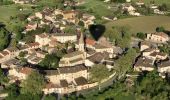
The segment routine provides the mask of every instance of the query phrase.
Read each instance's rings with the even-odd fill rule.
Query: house
[[[10,68],[14,68],[20,66],[20,63],[18,59],[13,58],[13,59],[8,60],[3,62],[2,64],[1,62],[1,68],[7,69]]]
[[[50,41],[49,36],[47,33],[41,33],[43,34],[35,35],[35,42],[39,43],[41,47],[42,46],[49,44]]]
[[[16,4],[25,4],[29,3],[33,3],[37,0],[11,0]]]
[[[30,16],[26,19],[30,22],[32,21],[37,18],[36,17],[36,16]]]
[[[73,81],[74,81],[74,79],[82,76],[87,79],[88,77],[87,68],[83,65],[75,65],[77,66],[72,66],[71,68],[70,66],[64,67],[60,67],[56,69],[58,70],[45,70],[47,80],[49,81],[47,82],[50,82],[54,84],[58,84],[60,81],[61,80],[67,80],[68,82],[69,83]]]
[[[92,39],[88,38],[86,38],[85,41],[86,47],[89,48],[93,48],[93,47],[96,43],[96,41]]]
[[[151,53],[148,57],[148,58],[158,60],[164,60],[169,56],[165,53],[159,52],[155,52]]]
[[[60,60],[59,65],[59,67],[72,66],[78,65],[79,64],[83,64],[86,56],[83,52],[79,51],[75,51],[75,52],[70,53],[63,56],[64,57]]]
[[[157,43],[165,43],[169,41],[169,37],[166,33],[162,32],[154,32],[156,33],[151,33],[147,34],[147,40]]]
[[[140,71],[138,72],[145,71],[153,71],[154,70],[154,66],[153,63],[154,65],[154,60],[149,59],[144,57],[139,57],[141,58],[138,58],[136,63],[134,65],[134,71]]]
[[[58,34],[54,34],[53,37],[54,38],[59,42],[61,43],[65,43],[69,41],[70,42],[76,42],[77,40],[77,35],[64,33],[56,33]]]
[[[91,25],[94,24],[95,16],[87,14],[83,14],[82,18],[80,20],[84,22],[84,27],[87,28]]]
[[[17,56],[19,53],[20,52],[18,48],[10,47],[6,49],[4,49],[4,50],[0,52],[0,63],[2,63],[12,58]]]
[[[29,75],[31,74],[34,69],[33,69],[29,67],[19,67],[15,68],[9,69],[8,74],[9,77],[15,77],[17,78],[12,81],[22,80],[25,80],[28,76]]]
[[[31,22],[29,23],[28,23],[25,30],[28,32],[28,31],[35,30],[38,28],[38,23],[35,23]]]
[[[29,49],[35,49],[40,47],[40,44],[37,42],[33,42],[35,43],[31,43],[27,44]]]
[[[151,43],[146,41],[142,41],[140,44],[140,51],[143,51],[150,48],[151,44]]]
[[[12,47],[8,47],[10,48],[7,48],[2,51],[7,52],[8,52],[10,58],[12,58],[20,54],[18,53],[20,52],[18,48]]]
[[[74,10],[69,10],[71,11],[62,11],[63,19],[69,20],[70,19],[75,19],[77,14],[78,14],[78,12]]]
[[[29,55],[28,55],[24,58],[26,58],[28,63],[35,65],[39,63],[44,59],[40,57],[39,57],[35,54],[31,54]]]
[[[94,48],[96,52],[104,52],[113,53],[113,48],[111,47],[104,46],[100,44],[96,44],[95,43]]]
[[[85,60],[85,64],[86,66],[90,66],[90,67],[94,65],[94,64],[98,64],[102,62],[104,59],[105,55],[102,54],[104,53],[99,52],[97,53],[96,53],[89,57]]]
[[[157,65],[158,67],[158,72],[163,73],[169,73],[170,71],[170,61],[169,60],[167,61],[163,61]]]
[[[160,52],[159,49],[155,48],[149,48],[145,50],[142,52],[142,55],[145,57],[147,57],[151,54],[155,52]]]
[[[43,90],[44,94],[49,94],[53,93],[66,94],[71,93],[73,92],[82,90],[94,87],[95,86],[97,86],[97,83],[87,83],[87,82],[84,78],[80,77],[81,78],[76,78],[74,82],[74,83],[69,84],[66,80],[62,80],[60,83],[60,84],[47,83],[44,89]]]
[[[123,7],[123,9],[128,11],[129,12],[134,12],[136,10],[132,5],[128,4],[124,4]]]
[[[118,18],[114,16],[102,16],[102,18],[106,20],[113,21],[117,20]]]

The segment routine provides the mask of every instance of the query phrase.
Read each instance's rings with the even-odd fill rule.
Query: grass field
[[[169,5],[170,5],[170,0],[143,0],[144,2],[148,4],[152,1],[153,1],[157,4],[161,4],[165,3]],[[134,1],[140,1],[138,0],[131,0]]]
[[[84,2],[86,3],[81,6],[85,6],[87,10],[88,9],[92,9],[95,15],[98,15],[99,17],[104,16],[112,13],[111,12],[108,8],[107,10],[107,8],[109,4],[104,3],[103,1],[97,0],[87,0]]]
[[[24,5],[23,7],[23,11],[19,11],[18,6],[18,5],[13,4],[11,5],[6,5],[0,6],[0,22],[2,22],[6,25],[9,30],[11,30],[12,26],[18,24],[20,24],[16,21],[11,21],[10,19],[11,15],[13,17],[20,13],[31,13],[32,11],[31,6],[27,5]]]
[[[131,32],[133,33],[142,32],[151,33],[149,32],[154,32],[156,27],[161,26],[165,27],[165,29],[170,30],[170,17],[166,16],[141,16],[143,17],[138,17],[130,18],[122,19],[112,22],[107,23],[106,25],[106,29],[109,28],[111,28],[113,26],[125,26],[129,27]]]

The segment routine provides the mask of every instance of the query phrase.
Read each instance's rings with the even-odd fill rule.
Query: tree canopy
[[[112,74],[108,71],[108,70],[105,65],[101,64],[99,64],[92,66],[93,67],[89,70],[90,74],[90,80],[94,82],[97,82],[95,81],[99,82],[103,79],[108,78],[106,77],[110,77],[108,76]]]
[[[58,68],[59,64],[59,62],[60,58],[55,54],[47,54],[45,57],[39,64],[41,67],[49,69],[52,68]]]
[[[22,94],[32,94],[36,95],[37,94],[41,94],[43,88],[45,84],[45,81],[43,75],[42,75],[38,72],[37,71],[33,71],[27,78],[28,79],[24,80],[21,86],[22,86],[21,91]]]
[[[9,37],[10,39],[10,35],[9,32],[3,27],[1,27],[0,30],[0,50],[2,50],[7,47],[10,41],[10,40]]]

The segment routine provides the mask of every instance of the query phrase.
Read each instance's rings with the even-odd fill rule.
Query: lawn
[[[110,22],[106,24],[106,29],[109,28],[111,28],[113,26],[125,26],[129,27],[131,32],[133,33],[142,32],[151,33],[149,32],[154,32],[156,27],[161,26],[165,27],[165,29],[170,30],[170,17],[166,16],[144,16],[140,17],[136,17],[132,18],[121,19],[116,21]]]
[[[11,30],[13,25],[20,24],[19,22],[15,21],[11,21],[10,18],[11,16],[14,17],[18,14],[21,13],[31,13],[32,11],[31,6],[27,5],[24,5],[23,7],[23,11],[20,11],[18,8],[19,5],[11,4],[13,5],[6,5],[0,6],[0,13],[1,11],[0,16],[0,22],[2,22],[6,25],[9,30]]]
[[[141,0],[148,4],[152,1],[156,2],[154,3],[157,4],[161,4],[165,3],[169,5],[170,5],[170,0]],[[138,0],[131,0],[134,1],[140,1]]]
[[[110,14],[114,14],[112,13],[111,12],[108,8],[108,5],[110,4],[105,3],[101,0],[86,0],[85,3],[86,4],[81,5],[87,8],[86,9],[86,10],[91,9],[92,9],[94,15],[96,15],[100,17],[103,16]]]

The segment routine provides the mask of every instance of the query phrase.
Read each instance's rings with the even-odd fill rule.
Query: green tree
[[[7,77],[4,73],[2,69],[0,69],[0,82],[1,84],[5,84],[9,81]]]
[[[43,99],[46,100],[56,100],[56,97],[52,95],[48,95]]]
[[[95,81],[99,82],[104,79],[108,77],[110,74],[110,73],[106,67],[106,66],[102,64],[99,64],[92,66],[92,69],[91,67],[89,71],[90,73],[90,80],[94,82],[97,82]]]
[[[136,34],[137,37],[144,40],[146,38],[146,34],[145,34],[141,32],[140,32]]]
[[[78,25],[84,27],[84,22],[83,21],[79,21]]]
[[[0,50],[2,50],[7,47],[10,41],[10,37],[9,33],[6,29],[2,27],[1,29],[0,27]]]
[[[115,64],[117,72],[119,76],[119,78],[123,77],[128,70],[129,72],[132,68],[132,66],[137,55],[136,50],[132,48],[130,48],[125,55],[124,55],[117,60],[116,60]]]
[[[165,28],[161,26],[162,27],[157,27],[156,30],[156,32],[164,32],[165,30]]]
[[[35,95],[43,93],[42,92],[42,90],[45,84],[45,80],[43,76],[44,75],[42,75],[38,72],[37,71],[33,71],[27,78],[26,81],[25,79],[21,85],[22,89],[21,87],[21,93],[24,94],[31,94]]]
[[[165,3],[161,5],[157,8],[161,11],[167,11],[168,9],[167,5]]]
[[[44,59],[39,63],[40,66],[48,69],[53,68],[57,68],[59,65],[59,60],[61,59],[54,54],[49,54],[47,55],[46,55]]]

